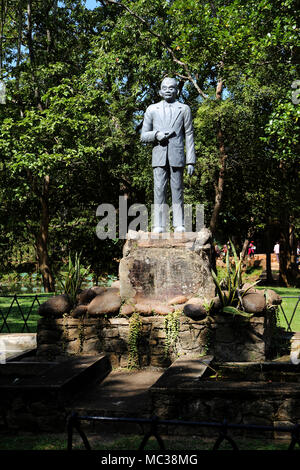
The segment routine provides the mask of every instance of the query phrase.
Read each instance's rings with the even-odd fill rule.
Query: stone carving
[[[194,146],[193,130],[191,110],[188,106],[176,100],[177,92],[177,84],[175,78],[166,78],[161,82],[160,96],[164,99],[158,103],[150,105],[146,110],[141,134],[141,141],[145,143],[149,143],[153,144],[152,156],[152,163],[154,179],[154,227],[153,232],[158,233],[166,231],[166,216],[165,207],[167,200],[167,188],[168,180],[170,180],[172,198],[173,220],[174,230],[178,232],[184,232],[183,191],[183,171],[186,164],[189,176],[193,174],[196,158]],[[186,149],[186,158],[184,154],[184,142]]]

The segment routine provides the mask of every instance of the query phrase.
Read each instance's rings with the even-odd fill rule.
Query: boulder
[[[77,296],[77,301],[78,305],[86,305],[90,303],[97,294],[96,290],[92,288],[88,288],[81,291]]]
[[[270,306],[279,305],[282,303],[282,299],[280,295],[275,292],[274,290],[268,289],[265,292],[265,296],[267,305]]]
[[[248,283],[244,283],[241,290],[244,292],[247,291],[247,295],[249,293],[253,293],[257,292],[256,288],[252,285],[254,284]]]
[[[186,304],[183,310],[184,314],[188,317],[194,320],[200,320],[206,317],[207,316],[207,312],[204,306],[198,303],[196,304],[189,303],[187,304]]]
[[[122,305],[120,312],[122,315],[126,315],[128,316],[134,313],[135,309],[133,305],[127,304],[123,304],[125,305]]]
[[[79,305],[71,312],[71,316],[74,318],[80,318],[86,315],[87,311],[88,305]]]
[[[72,307],[72,302],[67,294],[63,294],[56,296],[52,297],[42,304],[40,306],[37,313],[41,316],[46,317],[48,316],[57,318],[62,317],[64,313],[69,313]]]
[[[121,306],[121,300],[120,296],[115,293],[110,291],[108,288],[105,292],[96,296],[87,307],[87,311],[88,315],[100,315],[114,313],[118,312]]]
[[[173,305],[186,303],[188,300],[189,299],[185,296],[181,295],[173,297],[171,300],[169,300],[167,305]]]
[[[220,298],[217,296],[212,299],[213,303],[212,311],[215,312],[219,311],[222,307],[222,304]]]
[[[162,305],[156,305],[153,309],[156,314],[163,315],[169,315],[167,314],[172,313],[176,310],[174,308],[168,305],[164,305],[160,304]]]
[[[242,300],[245,311],[249,313],[259,314],[264,312],[266,308],[266,300],[263,292],[261,292],[255,291],[257,292],[252,292],[248,293],[248,292],[243,296]]]
[[[117,288],[119,291],[120,287],[120,281],[118,280],[114,281],[113,281],[110,287],[115,288]]]
[[[107,288],[103,286],[92,286],[90,289],[94,291],[96,294],[97,295],[101,294],[107,290]]]
[[[153,315],[153,308],[151,305],[144,303],[138,303],[136,304],[135,305],[135,310],[136,312],[141,314],[142,315],[149,316]]]
[[[120,293],[120,291],[118,287],[111,287],[113,286],[106,288],[106,292],[113,293],[119,295]]]
[[[188,304],[195,304],[200,305],[200,304],[202,305],[203,304],[203,300],[199,297],[193,297],[188,300]]]

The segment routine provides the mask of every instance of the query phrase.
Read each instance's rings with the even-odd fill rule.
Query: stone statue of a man
[[[145,112],[143,125],[141,133],[141,141],[147,143],[153,143],[152,158],[152,164],[154,176],[154,227],[153,232],[158,233],[166,231],[166,215],[164,208],[167,198],[167,190],[168,180],[170,180],[172,198],[173,220],[174,231],[179,232],[185,232],[184,220],[183,177],[183,172],[186,164],[189,176],[193,174],[196,158],[194,146],[193,130],[191,110],[188,106],[177,101],[177,81],[173,78],[166,78],[161,82],[160,95],[163,100],[155,104],[150,105]],[[186,149],[186,157],[184,151],[184,144]]]

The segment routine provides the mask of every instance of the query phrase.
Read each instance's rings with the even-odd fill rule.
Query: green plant
[[[165,346],[164,351],[165,357],[167,357],[171,346],[174,345],[175,342],[178,336],[180,327],[180,319],[179,319],[181,312],[177,310],[168,314],[165,318],[164,326],[166,334]]]
[[[137,312],[134,312],[130,319],[129,331],[128,346],[129,350],[128,367],[129,369],[138,368],[139,366],[139,356],[138,347],[139,339],[141,335],[141,331],[142,323],[140,316]]]
[[[61,275],[58,276],[58,280],[62,288],[64,293],[68,295],[73,305],[74,305],[76,301],[76,297],[79,291],[82,284],[83,280],[89,269],[89,267],[86,269],[82,268],[80,262],[81,252],[79,255],[76,251],[74,261],[72,259],[71,254],[69,254],[69,260],[68,264],[67,271],[63,276]]]
[[[214,299],[211,299],[210,302],[205,302],[204,300],[203,304],[203,308],[204,307],[206,311],[208,316],[210,315],[213,310],[214,306]]]
[[[233,253],[233,262],[230,261],[229,250],[227,250],[226,257],[226,267],[225,278],[219,280],[217,274],[212,270],[212,276],[217,289],[217,293],[221,303],[222,312],[236,315],[240,315],[248,318],[253,315],[244,311],[242,298],[250,288],[254,286],[256,283],[253,284],[246,289],[242,291],[242,270],[241,272],[242,260],[238,259],[235,248],[232,242],[230,241],[231,248]]]

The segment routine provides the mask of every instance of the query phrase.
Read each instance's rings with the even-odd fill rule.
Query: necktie
[[[172,105],[168,104],[167,103],[165,107],[166,119],[166,124],[169,125],[171,124],[172,118]]]

